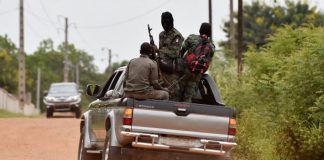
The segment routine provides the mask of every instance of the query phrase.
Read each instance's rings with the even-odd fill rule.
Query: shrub
[[[231,60],[226,63],[215,60],[211,71],[218,83],[224,100],[227,104],[236,108],[238,112],[238,141],[239,145],[233,152],[233,159],[247,159],[252,160],[269,159],[292,159],[319,160],[324,158],[324,135],[323,131],[324,101],[324,28],[304,27],[294,29],[288,26],[286,26],[269,38],[269,43],[264,47],[258,50],[254,49],[249,49],[245,56],[244,74],[237,81],[236,72],[235,61]]]

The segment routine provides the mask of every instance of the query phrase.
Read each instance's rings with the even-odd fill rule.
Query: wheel
[[[87,153],[87,149],[85,148],[84,147],[84,132],[82,128],[82,133],[81,133],[79,141],[78,156],[78,160],[100,160],[101,158],[101,154]]]
[[[75,116],[76,118],[80,118],[81,116],[81,108],[79,107],[77,108],[75,108]]]
[[[46,109],[46,117],[49,118],[53,117],[53,109],[54,108],[50,107]]]
[[[102,154],[102,160],[111,160],[109,159],[109,155],[110,141],[110,132],[108,132],[107,131],[105,140],[104,144],[104,148]]]
[[[102,154],[102,160],[120,160],[122,159],[121,154],[121,147],[119,147],[111,146],[111,135],[110,131],[107,131],[105,140],[104,147]]]

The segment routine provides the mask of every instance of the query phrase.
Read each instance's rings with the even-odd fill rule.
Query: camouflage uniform
[[[159,58],[164,59],[171,59],[175,60],[180,58],[179,51],[181,47],[181,45],[184,40],[184,39],[180,32],[174,28],[172,28],[169,32],[163,31],[159,34],[159,51],[158,49],[159,54]],[[179,74],[174,72],[170,74],[171,73],[166,73],[161,71],[162,75],[162,78],[164,82],[164,87],[168,87],[169,86],[179,79]],[[178,84],[174,84],[172,88],[169,88],[170,100],[177,101],[179,101],[180,96],[181,98],[179,84],[177,83]]]
[[[192,72],[191,71],[189,68],[190,67],[185,67],[184,74],[185,75],[183,79],[180,82],[180,94],[181,92],[183,96],[182,99],[185,102],[191,102],[192,97],[195,96],[197,88],[197,86],[201,78],[201,74]],[[199,40],[202,38],[198,35],[191,34],[186,40],[185,40],[182,46],[180,53],[190,52],[194,52],[193,51],[199,43]],[[215,50],[215,47],[210,41],[210,43],[212,47],[212,51],[214,54]],[[187,55],[184,55],[184,59],[186,56]],[[187,66],[188,66],[188,64],[184,64]]]
[[[152,60],[146,55],[142,55],[138,58],[132,59],[129,63],[127,67],[125,77],[124,84],[124,88],[125,96],[128,97],[138,99],[155,99],[166,100],[170,97],[169,96],[168,92],[163,90],[157,90],[153,88],[153,84],[158,82],[158,68],[156,62]]]

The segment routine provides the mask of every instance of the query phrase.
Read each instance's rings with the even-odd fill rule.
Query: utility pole
[[[113,54],[112,56],[112,52],[111,49],[110,49],[103,47],[102,49],[103,53],[106,49],[108,52],[108,73],[111,74],[112,72],[112,66],[111,61]]]
[[[40,109],[40,92],[41,78],[41,72],[39,67],[37,70],[37,94],[36,92],[37,98],[36,96],[37,100],[36,105],[36,109]]]
[[[79,87],[79,60],[76,65],[76,82]]]
[[[212,0],[209,0],[209,23],[211,26],[211,34],[210,39],[212,42],[212,34],[213,36],[212,32],[213,34],[212,29],[213,28],[212,21]]]
[[[243,49],[243,0],[239,0],[238,3],[238,54],[237,59],[238,67],[237,69],[238,75],[239,78],[243,69],[242,55]]]
[[[65,54],[64,52],[64,82],[68,82],[69,81],[68,78],[69,80],[68,74],[69,76],[69,66],[68,51],[68,18],[65,18],[65,35],[64,50]]]
[[[233,0],[230,0],[230,47],[232,51],[233,54],[236,55],[237,55],[237,52],[235,44],[235,33],[234,18],[233,4]]]
[[[24,43],[24,1],[22,0],[20,0],[19,13],[19,52],[18,61],[19,59],[19,85],[18,87],[19,105],[22,110],[26,101],[26,96],[25,91],[26,93],[25,82],[26,79],[25,74],[25,62]]]
[[[109,51],[108,60],[108,68],[110,75],[112,73],[111,60],[112,55],[111,54],[111,49],[109,49],[108,53]]]

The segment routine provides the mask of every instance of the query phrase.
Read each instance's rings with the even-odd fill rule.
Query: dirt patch
[[[78,143],[80,134],[79,127],[80,119],[76,119],[72,117],[60,116],[62,117],[58,117],[49,119],[43,118],[4,118],[0,119],[0,135],[1,139],[0,152],[0,159],[3,160],[77,160]]]

